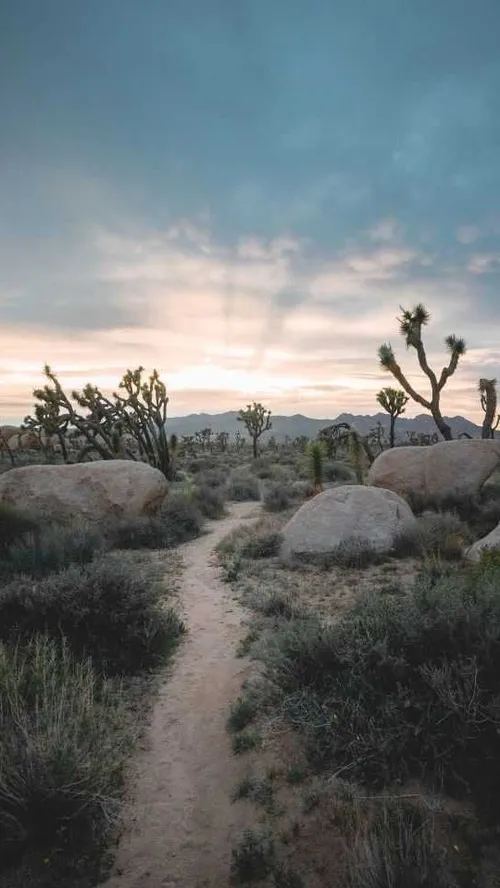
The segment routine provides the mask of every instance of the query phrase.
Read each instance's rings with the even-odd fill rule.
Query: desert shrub
[[[5,579],[20,574],[24,574],[38,578],[54,573],[72,564],[84,565],[103,553],[106,545],[101,530],[81,522],[66,526],[55,523],[45,525],[35,540],[28,542],[16,541],[3,552],[0,558],[0,576]]]
[[[195,488],[194,497],[196,503],[203,517],[213,520],[222,519],[226,514],[226,494],[224,488],[213,486],[208,486],[204,484]]]
[[[166,547],[171,547],[196,538],[200,536],[203,526],[203,517],[195,498],[192,494],[178,493],[173,493],[167,497],[162,506],[158,517],[163,522],[167,542]]]
[[[449,560],[457,560],[461,558],[465,546],[472,542],[471,532],[466,524],[455,514],[451,512],[437,512],[427,511],[418,517],[415,524],[398,537],[395,543],[395,550],[400,554],[416,554],[422,556],[434,555]]]
[[[232,472],[230,479],[228,493],[228,498],[233,501],[237,502],[252,501],[259,501],[261,497],[259,482],[257,478],[249,473],[236,472]]]
[[[295,555],[292,560],[299,564],[313,564],[325,570],[329,570],[334,566],[359,569],[363,568],[383,560],[383,554],[378,552],[366,541],[360,538],[353,537],[338,544],[330,551],[320,552],[306,552]]]
[[[123,767],[131,745],[130,721],[126,719],[119,694],[96,677],[89,663],[74,661],[66,646],[56,645],[45,637],[38,637],[21,650],[0,644],[0,868],[17,864],[23,855],[36,851],[39,860],[49,858],[52,870],[62,857],[66,866],[73,850],[80,860],[84,850],[90,854],[100,848],[116,827],[123,782]]]
[[[88,566],[74,566],[38,581],[25,577],[13,580],[0,590],[0,641],[28,640],[36,633],[45,633],[55,640],[65,636],[72,651],[79,656],[90,656],[97,667],[111,674],[132,673],[159,665],[171,651],[184,627],[173,609],[166,608],[163,600],[164,592],[145,575],[143,571],[109,554]]]
[[[274,842],[268,832],[261,831],[246,830],[238,846],[233,849],[231,871],[233,879],[240,884],[266,879],[272,870],[275,858]]]
[[[259,595],[253,598],[251,602],[252,609],[268,617],[275,617],[290,620],[295,617],[301,616],[302,612],[299,606],[292,596],[280,591],[274,590],[264,595]]]
[[[264,509],[269,512],[282,512],[289,508],[293,502],[293,495],[288,484],[284,485],[279,483],[274,483],[266,486],[262,497]]]
[[[288,489],[292,498],[296,500],[306,499],[311,497],[315,494],[314,486],[310,481],[304,480],[297,480],[292,482],[288,485]]]
[[[352,775],[378,787],[394,780],[424,779],[458,796],[470,791],[485,810],[498,804],[500,781],[500,567],[481,565],[453,572],[432,582],[427,575],[417,583],[412,594],[365,598],[335,625],[329,627],[312,618],[285,622],[260,646],[266,677],[284,694],[284,709],[292,722],[305,732],[312,761],[348,765]]]
[[[341,461],[325,459],[323,463],[323,477],[326,482],[346,482],[353,481],[354,477],[352,469]]]
[[[104,531],[106,539],[111,548],[117,549],[162,549],[171,545],[171,535],[168,526],[159,518],[151,516],[138,516],[134,518],[117,520],[107,524]]]
[[[27,537],[29,542],[33,543],[40,530],[40,524],[34,517],[4,502],[0,502],[0,553],[4,553],[16,542],[25,542]]]
[[[282,537],[278,531],[260,531],[256,529],[249,535],[247,539],[242,541],[237,551],[241,557],[253,559],[268,558],[277,556],[281,545]]]
[[[213,468],[200,471],[196,479],[196,483],[201,487],[207,487],[212,489],[223,488],[226,486],[229,478],[229,474],[227,470],[223,468]]]
[[[384,802],[367,828],[359,831],[352,852],[349,868],[349,888],[434,888],[456,888],[457,882],[452,862],[442,842],[443,836],[437,836],[434,820],[431,815],[401,802],[395,801],[391,803]]]
[[[420,515],[424,512],[429,511],[453,512],[468,526],[476,539],[486,535],[500,523],[500,490],[496,484],[485,484],[478,494],[469,496],[450,496],[437,499],[409,493],[404,495],[415,515]]]

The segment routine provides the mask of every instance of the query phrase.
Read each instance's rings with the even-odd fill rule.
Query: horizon
[[[424,336],[430,365],[439,370],[446,362],[445,335],[464,335],[469,349],[442,393],[442,413],[481,423],[478,378],[500,378],[500,163],[500,64],[496,36],[500,28],[500,7],[495,0],[478,0],[474,7],[449,0],[397,6],[390,0],[372,5],[355,0],[342,10],[318,0],[291,7],[282,0],[245,6],[214,0],[136,3],[131,0],[91,0],[79,5],[53,0],[48,4],[11,4],[0,13],[0,71],[5,88],[0,101],[3,129],[0,151],[0,313],[0,423],[20,423],[33,407],[32,390],[43,382],[42,367],[47,360],[69,391],[90,381],[110,393],[128,367],[158,368],[170,394],[171,418],[236,410],[257,399],[275,414],[320,418],[380,412],[374,396],[382,386],[400,387],[378,364],[377,346],[388,340],[417,392],[428,394],[427,382],[397,332],[398,309],[423,301],[432,315]],[[413,418],[424,410],[410,400],[404,417]]]

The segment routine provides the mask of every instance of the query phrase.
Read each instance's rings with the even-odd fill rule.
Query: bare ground
[[[232,505],[229,517],[211,525],[211,532],[182,547],[185,565],[180,598],[189,631],[159,692],[145,743],[133,767],[131,801],[125,813],[126,831],[119,846],[114,874],[107,884],[109,888],[222,888],[229,883],[231,849],[254,818],[250,806],[231,803],[232,790],[244,772],[245,764],[232,754],[225,725],[229,706],[238,696],[249,668],[247,661],[235,658],[235,646],[242,636],[242,611],[220,579],[214,549],[218,542],[242,522],[259,515],[255,502]]]

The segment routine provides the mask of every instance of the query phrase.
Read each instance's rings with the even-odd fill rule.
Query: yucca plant
[[[310,469],[314,490],[314,495],[320,494],[323,490],[324,462],[325,454],[325,448],[323,442],[319,441],[313,441],[309,446],[308,453],[310,465]]]

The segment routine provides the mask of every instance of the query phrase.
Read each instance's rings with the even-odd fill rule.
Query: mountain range
[[[389,430],[390,420],[387,413],[381,412],[373,415],[356,415],[344,412],[335,418],[316,419],[299,414],[288,416],[271,415],[272,429],[261,437],[263,441],[273,435],[278,442],[304,435],[310,438],[315,438],[319,430],[327,426],[338,423],[347,423],[364,436],[380,422],[384,430]],[[193,414],[183,417],[172,417],[168,419],[168,429],[170,434],[175,434],[179,437],[185,435],[192,435],[206,428],[211,428],[214,433],[224,431],[233,436],[238,430],[245,435],[244,425],[237,418],[237,410],[216,414]],[[412,418],[401,417],[396,422],[396,438],[401,441],[407,441],[407,432],[431,434],[437,431],[433,418],[428,414],[422,414]],[[481,427],[461,416],[445,417],[455,438],[463,431],[473,437],[481,437]]]

